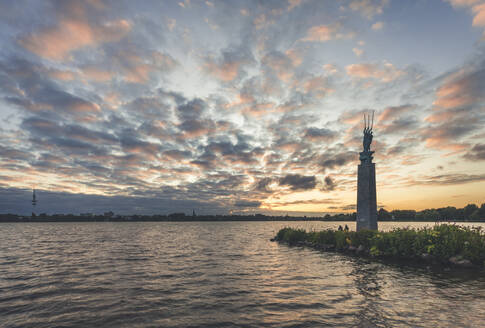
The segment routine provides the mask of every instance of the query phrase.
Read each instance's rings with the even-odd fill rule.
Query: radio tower
[[[34,210],[37,203],[36,195],[35,190],[36,189],[33,189],[32,202],[32,216],[35,216]]]

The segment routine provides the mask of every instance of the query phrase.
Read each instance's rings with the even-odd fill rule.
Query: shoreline
[[[319,217],[301,217],[261,216],[255,215],[241,216],[211,215],[189,216],[162,216],[156,215],[152,216],[138,215],[116,216],[111,217],[100,215],[87,216],[71,215],[37,216],[33,217],[29,216],[16,216],[5,214],[3,217],[0,213],[0,223],[29,222],[121,222],[232,222],[236,221],[253,222],[262,222],[266,221],[275,222],[331,222],[352,223],[356,222],[355,220],[341,219],[326,219]],[[418,222],[440,224],[480,223],[485,223],[485,220],[476,220],[458,221],[456,220],[438,221],[430,219],[428,220],[413,220],[399,219],[397,220],[381,220],[378,222],[405,222],[414,223]]]

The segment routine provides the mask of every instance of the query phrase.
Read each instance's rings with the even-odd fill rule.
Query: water
[[[323,253],[305,248],[289,247],[268,241],[284,225],[311,229],[335,228],[341,223],[309,222],[212,222],[107,223],[6,223],[0,225],[0,327],[318,327],[322,326],[355,327],[485,327],[485,276],[483,272],[433,272],[425,268],[383,264],[329,252]],[[388,229],[393,225],[421,225],[413,223],[381,223],[381,228]]]

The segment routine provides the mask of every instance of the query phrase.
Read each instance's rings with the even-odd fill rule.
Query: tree
[[[383,221],[389,220],[391,219],[391,215],[388,211],[383,208],[380,208],[378,211],[378,220]]]
[[[479,210],[478,206],[474,204],[469,204],[465,206],[463,210],[464,214],[464,220],[468,220],[471,219],[472,214],[473,214],[478,210]]]

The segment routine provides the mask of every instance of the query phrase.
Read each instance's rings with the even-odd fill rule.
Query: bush
[[[275,240],[294,244],[305,240],[315,245],[329,245],[334,246],[336,250],[342,251],[351,246],[357,247],[361,245],[368,250],[370,255],[376,257],[389,257],[399,259],[409,259],[418,258],[427,253],[443,263],[447,262],[451,257],[458,256],[477,265],[484,265],[485,257],[485,235],[480,228],[472,228],[446,224],[442,224],[429,228],[418,229],[400,228],[387,232],[364,230],[358,232],[346,231],[325,230],[318,232],[313,231],[308,233],[302,229],[283,228],[277,233]]]

